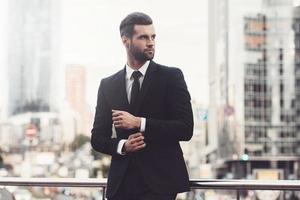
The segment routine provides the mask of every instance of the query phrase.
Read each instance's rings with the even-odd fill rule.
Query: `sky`
[[[135,11],[145,12],[152,17],[157,35],[156,42],[156,52],[154,61],[164,65],[178,67],[183,71],[192,99],[203,105],[208,105],[208,84],[207,25],[207,0],[188,0],[186,1],[178,0],[89,0],[62,0],[62,62],[64,66],[68,64],[81,64],[85,66],[87,70],[87,102],[91,107],[95,107],[98,87],[101,79],[114,73],[123,68],[126,61],[126,53],[121,41],[119,34],[119,25],[122,19],[128,14]]]
[[[140,11],[148,14],[152,17],[157,34],[156,43],[156,52],[154,60],[161,64],[178,67],[183,71],[190,92],[193,100],[204,106],[208,106],[209,97],[208,88],[208,0],[97,0],[57,0],[61,5],[61,44],[60,48],[61,56],[61,61],[62,68],[68,64],[80,64],[86,67],[87,88],[86,92],[87,102],[91,108],[95,107],[98,87],[101,79],[114,73],[122,68],[126,62],[126,53],[121,41],[118,28],[121,20],[128,14],[135,11]],[[5,26],[5,16],[7,12],[5,8],[8,0],[0,0],[0,28]],[[0,89],[2,92],[5,87],[5,74],[4,67],[0,67]],[[1,66],[5,66],[3,56],[5,52],[4,45],[0,45],[0,62]],[[3,29],[0,32],[1,43],[5,43],[5,35]],[[300,0],[294,0],[294,5],[300,5]]]

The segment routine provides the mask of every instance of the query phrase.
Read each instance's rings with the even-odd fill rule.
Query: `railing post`
[[[106,187],[102,187],[102,200],[105,200],[106,192]]]
[[[240,200],[240,190],[235,191],[237,192],[237,198],[235,199]]]

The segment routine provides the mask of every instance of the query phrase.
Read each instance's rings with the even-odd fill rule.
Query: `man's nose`
[[[147,46],[154,46],[155,44],[155,40],[153,39],[149,39],[147,42]]]

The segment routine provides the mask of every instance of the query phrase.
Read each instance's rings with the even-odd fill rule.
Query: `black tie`
[[[131,91],[131,95],[130,104],[132,108],[135,106],[137,101],[140,89],[140,86],[139,79],[142,75],[142,73],[138,71],[134,71],[132,75],[132,76],[134,79]]]

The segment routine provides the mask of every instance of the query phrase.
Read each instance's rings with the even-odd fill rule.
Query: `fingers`
[[[122,121],[115,121],[117,122],[113,122],[114,126],[117,128],[123,128],[127,129],[131,127]]]
[[[115,117],[122,115],[126,113],[125,111],[116,110],[112,110],[112,116]]]
[[[123,119],[123,117],[122,116],[118,116],[114,117],[113,115],[112,120],[115,121],[119,121]]]
[[[143,148],[145,148],[146,145],[144,141],[144,135],[143,137],[142,133],[138,132],[138,133],[133,134],[129,136],[127,141],[125,145],[127,153],[128,152],[134,152],[139,150]]]
[[[145,147],[146,145],[143,140],[140,140],[140,141],[132,143],[132,141],[128,141],[129,143],[128,147],[129,145],[128,151],[130,152],[134,152],[139,150]]]
[[[121,117],[113,117],[112,120],[113,120],[113,124],[116,125],[121,125],[122,123],[123,118]]]
[[[113,124],[114,124],[116,128],[128,128],[126,123],[124,122],[129,121],[126,118],[126,113],[125,111],[113,110],[112,111],[112,118]]]
[[[115,129],[116,128],[123,128],[122,123],[120,123],[114,122]]]
[[[144,142],[143,144],[136,146],[133,150],[133,151],[137,151],[141,149],[145,148],[146,144]]]
[[[132,144],[139,143],[140,141],[144,142],[143,139],[144,141],[144,136],[140,136],[138,137],[134,137],[136,138],[129,139],[129,142]]]
[[[139,132],[129,135],[128,140],[133,139],[131,138],[136,138],[140,136],[142,136],[144,135],[140,132]]]
[[[113,124],[114,124],[116,128],[123,128],[124,124],[123,125],[124,120],[123,111],[119,111],[117,112],[113,110],[112,117]]]

